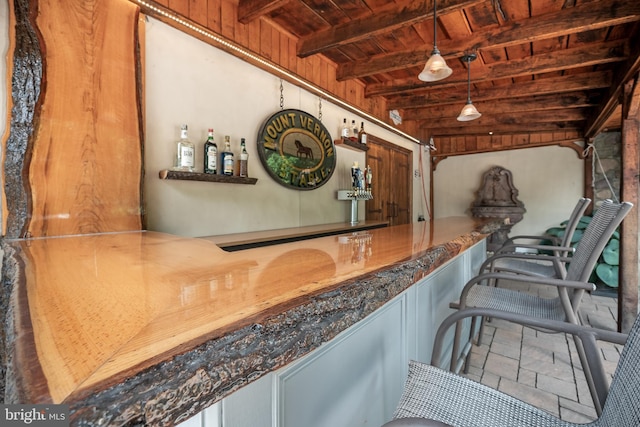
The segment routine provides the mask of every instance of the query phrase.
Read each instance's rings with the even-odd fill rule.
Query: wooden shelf
[[[255,185],[257,178],[244,177],[208,174],[195,172],[188,172],[168,170],[161,170],[159,173],[159,179],[165,179],[182,180],[197,181],[214,182],[223,183],[242,184]]]
[[[362,144],[356,141],[349,139],[339,139],[334,141],[335,145],[343,146],[343,147],[358,151],[366,151],[370,148],[366,144]]]

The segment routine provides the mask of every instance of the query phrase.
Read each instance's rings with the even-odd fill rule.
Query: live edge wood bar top
[[[496,228],[489,221],[460,217],[382,228],[227,253],[207,239],[182,237],[156,232],[129,232],[9,241],[2,242],[4,252],[2,298],[4,336],[1,360],[7,360],[5,399],[7,403],[68,403],[72,425],[172,425],[196,413],[244,385],[304,355],[370,313],[450,259],[484,238]]]

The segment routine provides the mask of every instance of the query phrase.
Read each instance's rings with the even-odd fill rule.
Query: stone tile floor
[[[596,414],[572,337],[561,334],[549,334],[497,319],[485,324],[481,346],[473,346],[469,370],[466,376],[518,398],[559,417],[567,422],[586,423],[596,419]],[[617,330],[617,297],[587,295],[583,298],[581,313],[584,323],[604,329]],[[622,346],[600,342],[607,372],[612,375],[615,370]]]

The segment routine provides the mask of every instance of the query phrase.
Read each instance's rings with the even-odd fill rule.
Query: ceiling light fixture
[[[476,54],[472,53],[468,53],[462,57],[463,61],[467,62],[468,78],[468,92],[467,103],[463,108],[460,114],[457,118],[458,121],[470,121],[481,117],[481,115],[476,108],[472,103],[470,95],[470,63],[477,58]]]
[[[435,145],[433,136],[431,136],[429,140],[429,142],[428,147],[430,151],[437,151],[437,149]]]
[[[421,81],[430,82],[442,80],[452,74],[452,69],[448,67],[444,59],[440,54],[440,51],[438,50],[436,41],[437,37],[437,25],[436,4],[436,0],[433,0],[433,6],[434,40],[432,53],[423,70],[418,76]],[[426,0],[425,1],[426,6]]]

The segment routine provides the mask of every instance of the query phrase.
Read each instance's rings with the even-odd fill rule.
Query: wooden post
[[[23,94],[12,98],[16,103],[10,116],[10,137],[3,152],[7,227],[4,234],[9,238],[42,237],[139,230],[143,228],[142,206],[143,142],[142,84],[140,77],[141,58],[138,51],[139,7],[133,3],[116,0],[59,1],[55,0],[15,0],[16,33],[11,33],[15,47],[11,80],[13,92]]]
[[[633,203],[635,207],[625,219],[621,226],[621,239],[619,289],[618,329],[622,332],[629,332],[638,312],[638,213],[639,187],[638,183],[640,164],[638,144],[640,139],[640,89],[638,85],[638,74],[636,78],[629,81],[624,85],[622,104],[622,151],[621,155],[622,165],[621,199]]]
[[[430,188],[429,192],[430,216],[429,220],[432,221],[435,217],[434,194],[434,172],[436,165],[434,157],[432,156],[430,151],[429,163],[430,177],[429,182]]]
[[[435,212],[434,191],[434,173],[436,169],[439,162],[446,159],[448,156],[433,156],[432,153],[434,152],[430,152],[430,193],[429,197],[430,201],[431,216],[431,220],[435,219]]]
[[[584,197],[591,199],[593,201],[595,201],[593,183],[593,155],[590,150],[587,155],[584,159],[584,176],[583,189]],[[586,215],[592,214],[594,202],[590,203],[585,212],[585,216]],[[593,143],[593,139],[585,139],[586,147],[588,144]]]

